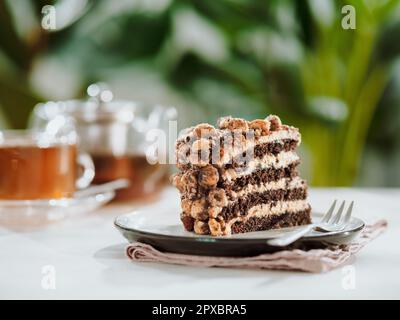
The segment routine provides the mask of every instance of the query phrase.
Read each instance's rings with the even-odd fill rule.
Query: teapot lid
[[[110,89],[103,83],[95,83],[88,86],[87,90],[88,98],[84,106],[71,113],[78,121],[81,120],[86,122],[97,121],[95,122],[106,121],[115,121],[129,123],[133,120],[135,111],[137,108],[137,104],[131,101],[119,100],[113,100],[114,95]]]
[[[50,120],[59,115],[64,115],[71,116],[78,124],[111,124],[109,123],[131,124],[139,131],[145,131],[151,128],[157,128],[165,121],[176,119],[177,115],[177,111],[174,107],[155,104],[150,107],[144,103],[125,100],[113,100],[113,94],[104,83],[96,83],[90,85],[87,89],[88,98],[81,100],[51,101],[39,104],[35,107],[33,121],[37,122]]]
[[[113,95],[112,91],[108,89],[106,85],[101,83],[90,84],[87,90],[88,98],[85,100],[75,100],[59,101],[55,102],[51,101],[41,104],[37,111],[42,118],[50,119],[59,114],[66,114],[72,116],[77,122],[115,122],[130,123],[133,119],[138,106],[135,102],[124,100],[113,100]]]

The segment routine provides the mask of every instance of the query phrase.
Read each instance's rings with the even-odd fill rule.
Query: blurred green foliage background
[[[283,121],[299,127],[303,135],[302,153],[304,174],[313,186],[400,186],[400,0],[306,0],[302,1],[288,0],[91,0],[0,0],[0,126],[5,127],[24,127],[36,102],[84,97],[87,85],[99,80],[107,82],[117,97],[176,105],[180,112],[179,125],[183,127],[201,121],[215,122],[217,117],[228,114],[252,119],[274,113],[280,115]],[[343,30],[341,23],[344,16],[342,7],[349,4],[356,8],[356,29]],[[55,5],[56,30],[46,30],[40,25],[45,13],[41,9],[46,5]]]

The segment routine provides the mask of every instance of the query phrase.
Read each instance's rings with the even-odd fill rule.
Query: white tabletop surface
[[[354,215],[369,220],[384,218],[389,222],[388,230],[358,253],[350,267],[340,268],[325,274],[311,274],[299,272],[288,272],[257,270],[239,270],[219,268],[198,268],[150,263],[133,263],[124,256],[126,242],[113,226],[113,220],[116,215],[133,210],[128,205],[111,205],[89,214],[63,221],[43,229],[20,232],[0,227],[0,299],[182,299],[281,299],[336,298],[340,299],[365,298],[400,298],[400,189],[310,189],[310,201],[314,209],[324,211],[333,199],[356,200]],[[156,210],[161,210],[172,203],[178,201],[178,194],[173,189],[166,189],[159,202],[149,205]]]

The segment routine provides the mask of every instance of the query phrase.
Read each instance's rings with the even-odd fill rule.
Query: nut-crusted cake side
[[[249,121],[243,119],[228,117],[219,119],[217,128],[207,124],[200,124],[185,131],[176,142],[176,159],[179,172],[172,176],[172,183],[180,191],[182,212],[181,219],[186,230],[201,234],[210,234],[215,236],[284,227],[310,223],[310,207],[307,201],[307,184],[298,176],[297,169],[300,159],[295,150],[302,140],[297,128],[281,124],[279,117],[271,115],[264,119]]]

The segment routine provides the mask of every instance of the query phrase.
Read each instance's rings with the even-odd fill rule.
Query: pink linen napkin
[[[317,273],[326,272],[344,264],[347,260],[365,246],[369,242],[385,231],[387,224],[387,220],[380,220],[371,225],[367,225],[356,240],[352,243],[347,245],[333,245],[323,249],[313,249],[306,251],[297,249],[281,251],[274,253],[268,253],[250,257],[220,257],[189,255],[164,252],[159,251],[151,246],[147,244],[136,242],[129,245],[126,250],[127,256],[134,261],[145,262],[160,262],[170,264],[175,264],[188,266],[211,267],[245,268],[277,270],[291,270],[311,272]]]

